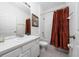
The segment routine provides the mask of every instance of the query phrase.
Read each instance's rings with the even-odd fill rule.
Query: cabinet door
[[[31,57],[35,57],[39,56],[39,47],[40,46],[36,45],[32,47],[31,50]]]
[[[30,57],[30,53],[31,55],[30,50],[29,48],[28,50],[23,53],[22,53],[20,57]]]
[[[19,48],[6,54],[1,57],[18,57],[21,53],[21,48]]]
[[[23,49],[23,53],[31,48],[33,44],[31,41],[30,43],[26,44],[22,47]]]

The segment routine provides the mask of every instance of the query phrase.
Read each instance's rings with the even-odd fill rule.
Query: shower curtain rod
[[[60,8],[56,10],[50,11],[43,13],[41,13],[42,15],[45,14],[52,12],[54,12],[58,10],[63,9],[67,7],[69,6],[66,6],[66,7]]]
[[[72,12],[68,15],[70,16],[66,19],[70,19],[70,18],[73,14],[73,12]],[[47,12],[42,14],[42,15],[52,12],[53,12],[55,11],[51,11]]]

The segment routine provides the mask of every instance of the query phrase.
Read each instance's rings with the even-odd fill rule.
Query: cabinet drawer
[[[21,48],[19,48],[17,49],[12,51],[2,56],[3,57],[18,57],[19,56],[21,52]]]

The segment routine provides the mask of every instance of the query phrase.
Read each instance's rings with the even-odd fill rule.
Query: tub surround
[[[39,39],[39,36],[28,35],[30,36],[25,35],[24,37],[14,37],[16,36],[9,38],[11,37],[6,38],[6,40],[5,41],[0,43],[0,56],[1,56],[7,53],[11,52],[11,51],[23,46],[24,45],[25,45],[35,40]]]

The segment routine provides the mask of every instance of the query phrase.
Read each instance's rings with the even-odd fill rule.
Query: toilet
[[[48,44],[49,43],[43,40],[41,40],[40,42],[39,40],[40,49],[42,49],[47,50]]]

